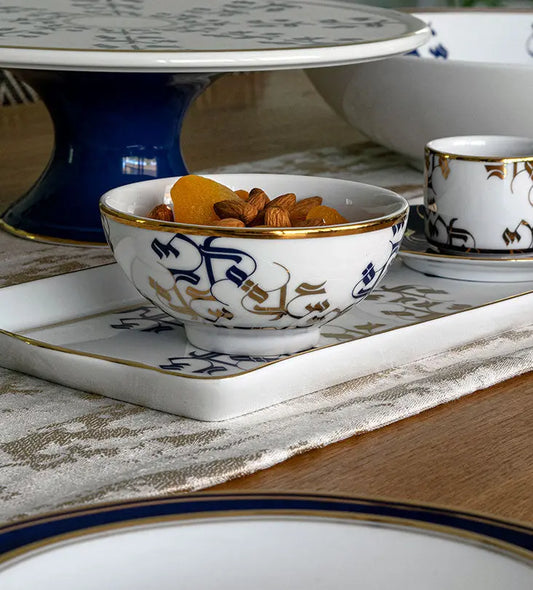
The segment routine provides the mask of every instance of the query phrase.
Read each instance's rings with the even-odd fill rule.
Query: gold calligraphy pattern
[[[272,290],[265,289],[251,279],[245,280],[239,288],[244,294],[241,300],[242,310],[257,316],[269,316],[273,320],[278,320],[286,316],[293,318],[304,319],[304,324],[310,324],[323,317],[333,319],[345,311],[331,305],[326,295],[325,281],[318,284],[313,284],[309,282],[300,282],[291,293],[289,289],[290,273],[283,267],[287,274],[285,283]],[[212,323],[216,323],[223,319],[233,319],[236,315],[213,296],[209,289],[203,290],[197,289],[189,285],[184,290],[177,284],[165,289],[155,278],[149,277],[149,284],[153,290],[153,295],[150,299],[155,305],[162,305],[166,308],[191,320],[206,320]],[[208,303],[207,307],[203,304]]]
[[[533,162],[529,161],[525,161],[523,162],[517,162],[494,164],[486,164],[485,168],[487,172],[487,179],[494,178],[504,180],[507,176],[509,167],[511,170],[511,191],[513,194],[515,187],[515,182],[518,177],[526,176],[530,182],[528,193],[528,197],[529,203],[533,206],[532,194],[533,188]]]

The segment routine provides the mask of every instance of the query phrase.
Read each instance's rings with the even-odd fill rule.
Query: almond
[[[243,201],[231,200],[225,200],[217,202],[213,205],[214,211],[218,217],[222,219],[227,218],[240,218],[244,208],[245,203]]]
[[[241,189],[239,189],[234,191],[242,200],[247,201],[249,196],[249,195],[248,191]]]
[[[254,220],[258,213],[257,208],[248,202],[244,202],[244,207],[243,212],[240,218],[241,218],[247,226],[250,223]]]
[[[249,223],[250,228],[251,227],[264,226],[265,222],[265,209],[264,209],[260,211],[259,211],[255,218]]]
[[[280,207],[273,206],[275,207],[268,206],[265,210],[265,214],[264,219],[266,225],[270,227],[290,227],[291,225],[290,218],[288,212]]]
[[[212,225],[222,227],[245,227],[245,223],[242,220],[234,218],[224,218],[213,222]]]
[[[257,215],[257,209],[252,205],[245,201],[239,200],[226,200],[218,202],[213,205],[214,210],[217,216],[222,219],[229,218],[234,218],[239,219],[246,224],[250,223]]]
[[[267,206],[270,201],[269,197],[266,194],[262,189],[258,188],[253,188],[249,194],[248,203],[256,207],[257,211],[261,211]]]
[[[164,221],[168,221],[173,222],[174,220],[174,215],[171,207],[165,204],[158,204],[148,213],[147,217],[152,219]]]
[[[295,205],[296,201],[296,195],[293,193],[288,193],[279,196],[272,200],[268,203],[267,208],[274,207],[278,207],[283,209],[287,211],[291,209]]]
[[[297,222],[300,222],[306,219],[307,214],[313,207],[318,206],[322,204],[322,198],[318,196],[312,196],[314,197],[309,197],[296,202],[296,203],[289,211],[290,218],[293,225],[297,225]]]

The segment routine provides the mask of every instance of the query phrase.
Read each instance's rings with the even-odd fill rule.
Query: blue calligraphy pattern
[[[390,251],[387,260],[377,268],[373,262],[369,262],[362,272],[362,276],[353,289],[352,295],[356,303],[361,301],[373,291],[387,271],[390,265],[396,256],[399,250],[403,236],[403,231],[407,223],[407,219],[395,224],[391,227],[392,237],[390,241]]]
[[[170,357],[167,363],[159,365],[159,368],[170,371],[182,372],[186,370],[196,375],[202,375],[211,376],[223,373],[244,371],[250,368],[276,361],[284,356],[259,356],[237,355],[229,355],[221,353],[198,350],[192,350],[188,356],[174,357]]]
[[[327,294],[326,281],[316,282],[305,281],[299,282],[291,281],[291,272],[278,262],[264,264],[262,269],[258,269],[258,264],[254,257],[240,249],[229,246],[227,241],[219,237],[200,238],[197,242],[187,235],[176,234],[167,242],[155,238],[150,247],[173,280],[170,287],[163,277],[149,277],[150,293],[144,293],[152,302],[170,312],[194,321],[205,321],[223,326],[246,327],[264,325],[264,317],[276,323],[276,328],[303,327],[319,322],[328,321],[345,311],[331,304]]]

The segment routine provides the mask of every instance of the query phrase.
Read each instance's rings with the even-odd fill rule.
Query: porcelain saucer
[[[424,210],[423,205],[411,206],[408,225],[399,253],[405,265],[412,269],[428,275],[461,280],[484,282],[525,282],[533,279],[533,256],[521,254],[506,256],[475,254],[454,255],[441,253],[427,242],[424,232]]]

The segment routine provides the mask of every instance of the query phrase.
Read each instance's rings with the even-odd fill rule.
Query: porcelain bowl
[[[162,202],[165,192],[178,178],[160,179],[132,184],[113,189],[102,197],[100,207],[104,230],[116,260],[139,292],[166,313],[183,322],[187,337],[193,346],[226,354],[275,355],[292,353],[316,346],[320,335],[320,326],[344,313],[370,293],[381,279],[398,251],[407,220],[408,204],[402,197],[388,190],[345,180],[299,176],[234,174],[208,176],[234,190],[261,187],[271,198],[289,192],[295,193],[298,199],[318,195],[323,197],[324,204],[333,206],[348,220],[346,224],[308,228],[225,228],[156,221],[144,217],[155,205]]]
[[[497,10],[480,12],[464,10],[412,13],[430,25],[433,34],[429,42],[410,54],[371,63],[307,70],[308,76],[324,99],[355,128],[374,141],[408,157],[417,168],[423,169],[424,144],[435,138],[458,135],[500,135],[533,136],[533,118],[529,107],[533,89],[533,11],[515,13]]]

